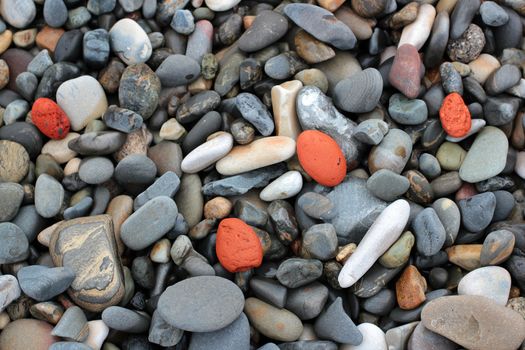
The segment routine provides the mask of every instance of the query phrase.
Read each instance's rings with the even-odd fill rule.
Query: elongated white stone
[[[182,171],[186,173],[196,173],[208,167],[228,154],[233,146],[233,138],[231,134],[224,132],[217,136],[202,144],[189,153],[182,161],[181,166]]]
[[[374,223],[367,232],[359,244],[356,250],[346,262],[338,277],[340,287],[347,288],[351,286],[360,279],[399,237],[403,231],[408,221],[410,212],[410,207],[407,201],[400,199],[388,205],[377,218]]]
[[[294,196],[301,191],[303,183],[302,177],[299,171],[289,171],[279,177],[269,184],[262,190],[260,194],[260,198],[265,201],[271,201],[279,199],[284,199],[289,198]]]
[[[427,4],[422,4],[419,8],[418,14],[416,20],[412,23],[408,25],[403,29],[399,43],[397,47],[401,47],[404,44],[410,44],[414,46],[419,50],[422,48],[429,36],[431,31],[436,14],[436,11],[433,5]]]

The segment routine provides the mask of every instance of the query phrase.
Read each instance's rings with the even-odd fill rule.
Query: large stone
[[[135,64],[127,67],[122,74],[118,90],[118,98],[120,103],[120,107],[131,110],[139,114],[144,119],[148,119],[153,113],[157,107],[161,88],[160,80],[150,67],[145,64]]]
[[[254,52],[262,49],[272,44],[277,41],[285,35],[288,28],[288,22],[284,16],[274,11],[261,11],[255,18],[255,19],[251,25],[241,36],[238,41],[239,49],[246,52]]]
[[[32,319],[21,318],[10,323],[5,327],[0,335],[0,350],[48,350],[53,343],[59,341],[59,338],[52,336],[51,332],[53,328],[48,322]]]
[[[115,240],[111,218],[107,214],[89,217],[83,217],[61,222],[52,234],[49,246],[50,253],[55,265],[69,267],[75,271],[76,277],[71,286],[68,293],[75,303],[88,311],[99,312],[108,307],[119,303],[124,295],[124,278]]]
[[[372,111],[376,106],[380,99],[383,88],[383,83],[381,75],[377,69],[373,68],[368,68],[355,74],[348,78],[342,80],[334,87],[334,101],[335,105],[345,111],[353,113],[363,113]]]
[[[113,25],[109,33],[111,48],[119,57],[123,61],[128,65],[146,62],[150,57],[152,53],[152,48],[150,40],[146,33],[138,23],[133,20],[128,18],[123,18]]]
[[[459,281],[458,288],[458,295],[478,295],[486,297],[492,300],[497,304],[505,306],[507,303],[511,286],[511,276],[507,270],[498,266],[489,266],[479,268],[468,273]]]

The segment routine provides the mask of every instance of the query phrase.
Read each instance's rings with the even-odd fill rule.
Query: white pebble
[[[301,191],[303,184],[303,180],[300,172],[296,171],[288,171],[279,177],[269,184],[261,191],[260,195],[260,199],[270,202],[279,199],[286,199],[294,196]]]

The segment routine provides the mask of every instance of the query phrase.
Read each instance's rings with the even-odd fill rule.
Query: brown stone
[[[508,302],[506,306],[507,307],[517,312],[518,313],[525,319],[525,298],[523,297],[512,297]]]
[[[124,295],[124,277],[113,231],[113,225],[110,215],[99,215],[90,217],[83,217],[62,222],[53,233],[49,248],[51,256],[55,265],[70,267],[75,271],[76,277],[67,292],[76,304],[89,311],[99,312],[108,307],[119,303]]]
[[[374,19],[367,19],[362,17],[357,14],[349,7],[343,6],[338,9],[334,14],[339,20],[347,25],[352,31],[358,40],[366,40],[371,37],[373,32],[372,29],[376,24]]]
[[[420,89],[420,82],[422,73],[421,68],[421,60],[417,48],[409,44],[405,44],[398,48],[389,75],[389,80],[391,84],[408,98],[415,98],[419,95]]]
[[[455,201],[458,202],[463,199],[467,199],[477,194],[479,194],[478,193],[474,185],[470,183],[463,183],[460,188],[456,193],[455,197]]]
[[[525,148],[525,132],[523,124],[524,119],[525,115],[525,111],[520,111],[517,116],[514,120],[513,131],[510,140],[512,144],[513,147],[518,150],[521,150]]]
[[[31,319],[21,319],[9,323],[4,329],[0,335],[0,350],[47,350],[51,345],[59,340],[59,338],[52,336],[51,333],[53,327],[49,324],[43,321]]]
[[[168,171],[172,171],[180,177],[182,176],[181,164],[183,157],[182,150],[179,144],[169,141],[163,141],[158,144],[150,148],[149,148],[147,156],[154,162],[157,167],[158,175],[162,175]]]
[[[520,314],[504,306],[497,304],[484,296],[464,295],[457,295],[438,298],[429,302],[422,310],[421,317],[424,326],[431,331],[439,334],[468,349],[484,350],[507,349],[518,349],[525,337],[525,321]]]
[[[112,94],[117,92],[120,84],[120,79],[125,69],[125,65],[118,59],[115,58],[110,61],[108,65],[99,72],[98,80],[106,92]]]
[[[5,61],[1,59],[0,60],[0,89],[3,89],[9,82],[9,67]],[[0,124],[1,126],[1,122]]]
[[[120,229],[122,224],[133,212],[133,200],[130,196],[126,195],[119,195],[111,200],[107,208],[106,213],[111,216],[113,224],[113,230],[115,237],[119,254],[120,255],[124,254],[125,246],[120,237]]]
[[[13,41],[16,46],[22,48],[28,48],[34,45],[37,33],[37,29],[35,28],[31,28],[33,29],[28,29],[19,31],[14,34],[13,37]]]
[[[229,199],[222,197],[216,197],[205,203],[204,209],[204,217],[207,219],[221,219],[226,217],[230,214],[233,205]]]
[[[0,140],[0,182],[20,182],[26,175],[29,169],[29,156],[25,148],[18,143],[6,140]]]
[[[44,26],[38,33],[36,37],[36,42],[37,46],[41,49],[48,49],[52,53],[53,53],[60,38],[65,32],[62,28],[52,28],[48,26]]]
[[[341,247],[340,246],[336,256],[336,260],[341,263],[344,264],[349,257],[354,253],[358,246],[354,243],[350,243],[346,245]]]
[[[144,124],[140,129],[134,131],[126,135],[126,140],[119,150],[115,152],[113,156],[116,161],[119,162],[123,159],[129,155],[134,154],[147,155],[148,147],[152,141],[153,137],[151,133]]]
[[[422,304],[426,299],[425,293],[427,288],[427,284],[425,279],[414,265],[408,265],[405,269],[396,283],[396,297],[400,308],[406,310],[410,310],[415,308]]]
[[[329,46],[318,40],[303,30],[299,30],[296,34],[294,38],[294,43],[296,47],[297,54],[302,58],[308,63],[312,64],[322,62],[330,59],[335,56],[335,51]]]
[[[11,30],[6,30],[1,34],[0,35],[0,54],[1,54],[7,50],[11,44],[13,39],[13,34]]]
[[[358,14],[363,17],[375,17],[382,13],[385,9],[387,4],[387,0],[352,0],[351,3],[352,9]]]
[[[33,317],[40,320],[56,325],[62,316],[64,312],[64,308],[59,304],[55,302],[49,301],[47,302],[43,302],[35,304],[30,308],[30,312]]]
[[[450,262],[457,265],[466,270],[470,271],[480,267],[480,257],[482,248],[482,244],[467,244],[463,245],[456,245],[446,249],[447,255]]]
[[[419,3],[415,2],[411,2],[406,5],[400,10],[392,15],[392,16],[388,18],[387,23],[388,26],[393,29],[400,29],[413,22],[416,20],[419,8]]]
[[[5,60],[9,68],[9,79],[8,88],[14,91],[17,91],[16,83],[16,79],[21,73],[26,71],[29,63],[33,58],[32,54],[25,50],[16,48],[11,48],[4,52],[0,57],[1,59]]]
[[[481,266],[494,265],[498,265],[505,261],[512,253],[515,243],[515,237],[512,232],[505,230],[496,230],[487,235],[484,241],[480,256],[480,262]]]
[[[426,178],[423,174],[416,170],[410,170],[402,174],[409,180],[410,186],[407,192],[407,198],[417,203],[422,204],[428,204],[433,201],[434,195],[432,187]]]
[[[333,12],[339,8],[346,0],[318,0],[317,3],[328,11]]]

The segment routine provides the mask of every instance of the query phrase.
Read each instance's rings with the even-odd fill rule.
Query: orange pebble
[[[222,220],[219,225],[216,238],[216,251],[219,261],[224,268],[232,273],[245,271],[260,266],[262,262],[263,254],[262,246],[260,241],[253,229],[242,220],[235,218],[228,218]]]
[[[439,112],[441,121],[443,128],[447,134],[453,137],[462,137],[467,134],[471,127],[471,115],[461,96],[458,93],[454,92],[446,96],[442,104]]]
[[[347,167],[345,158],[343,152],[333,138],[317,130],[306,130],[301,133],[297,140],[297,155],[301,165],[308,175],[321,185],[333,187],[342,182],[346,174]]]

